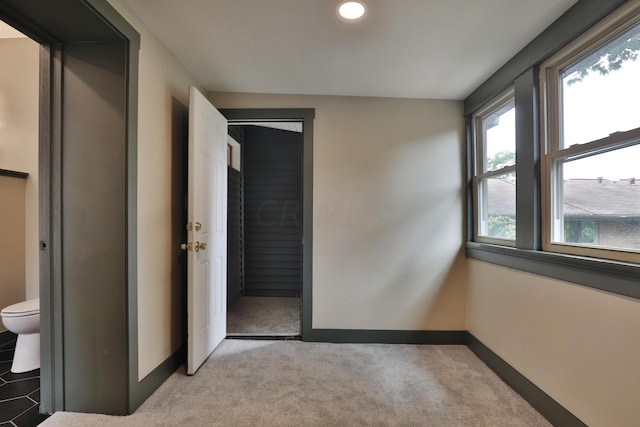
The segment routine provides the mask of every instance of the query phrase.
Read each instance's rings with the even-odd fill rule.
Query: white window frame
[[[486,207],[486,199],[483,195],[482,184],[486,182],[486,179],[512,173],[516,174],[516,164],[508,166],[492,171],[484,172],[484,153],[486,148],[484,139],[483,120],[488,116],[498,111],[508,104],[515,102],[515,91],[511,86],[488,103],[473,115],[473,142],[474,164],[473,189],[473,198],[474,204],[473,208],[474,218],[474,240],[477,242],[516,247],[516,239],[508,239],[491,237],[479,234],[485,217]]]
[[[562,186],[557,185],[557,180],[562,180],[561,161],[622,148],[640,141],[640,128],[624,132],[616,132],[605,138],[561,148],[561,96],[560,92],[561,82],[560,72],[640,23],[640,1],[634,0],[623,6],[543,63],[540,68],[540,88],[541,94],[540,111],[540,119],[542,210],[542,248],[546,251],[583,256],[603,258],[636,263],[640,262],[640,252],[629,249],[611,248],[591,246],[587,244],[565,243],[552,238],[553,229],[563,230],[562,218],[558,208],[558,200],[562,200]]]

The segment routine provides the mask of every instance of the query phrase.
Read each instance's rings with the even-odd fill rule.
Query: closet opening
[[[229,338],[263,337],[284,339],[301,337],[303,278],[303,121],[229,121],[228,142],[228,177],[227,303],[227,334]]]

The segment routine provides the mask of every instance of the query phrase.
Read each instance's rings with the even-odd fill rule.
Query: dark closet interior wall
[[[301,288],[302,238],[302,156],[303,138],[302,133],[256,126],[244,126],[244,133],[242,143],[245,215],[244,220],[244,295],[255,296],[299,296]]]
[[[227,250],[227,306],[231,306],[241,295],[242,291],[242,252],[243,246],[242,223],[242,176],[240,171],[228,166],[228,217]]]
[[[243,218],[244,214],[243,203],[243,189],[242,176],[241,172],[228,166],[228,212],[227,235],[227,306],[229,307],[239,299],[242,294],[243,274],[243,247],[244,243],[243,228]],[[243,140],[243,126],[230,126],[227,131],[231,137],[241,144]]]
[[[242,247],[243,243],[242,230],[242,174],[229,165],[229,199],[227,211],[228,215],[227,226],[227,308],[239,299],[242,294]]]

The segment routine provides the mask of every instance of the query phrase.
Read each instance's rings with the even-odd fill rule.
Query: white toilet
[[[0,313],[4,326],[10,331],[18,335],[15,350],[11,371],[14,373],[22,373],[40,368],[40,313],[39,298],[36,298],[11,305],[3,309]]]

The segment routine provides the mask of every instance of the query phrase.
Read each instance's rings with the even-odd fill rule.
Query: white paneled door
[[[189,96],[188,197],[188,242],[182,247],[188,251],[188,290],[187,294],[188,336],[187,374],[193,375],[226,336],[226,272],[227,206],[227,119],[195,88],[191,86]]]

